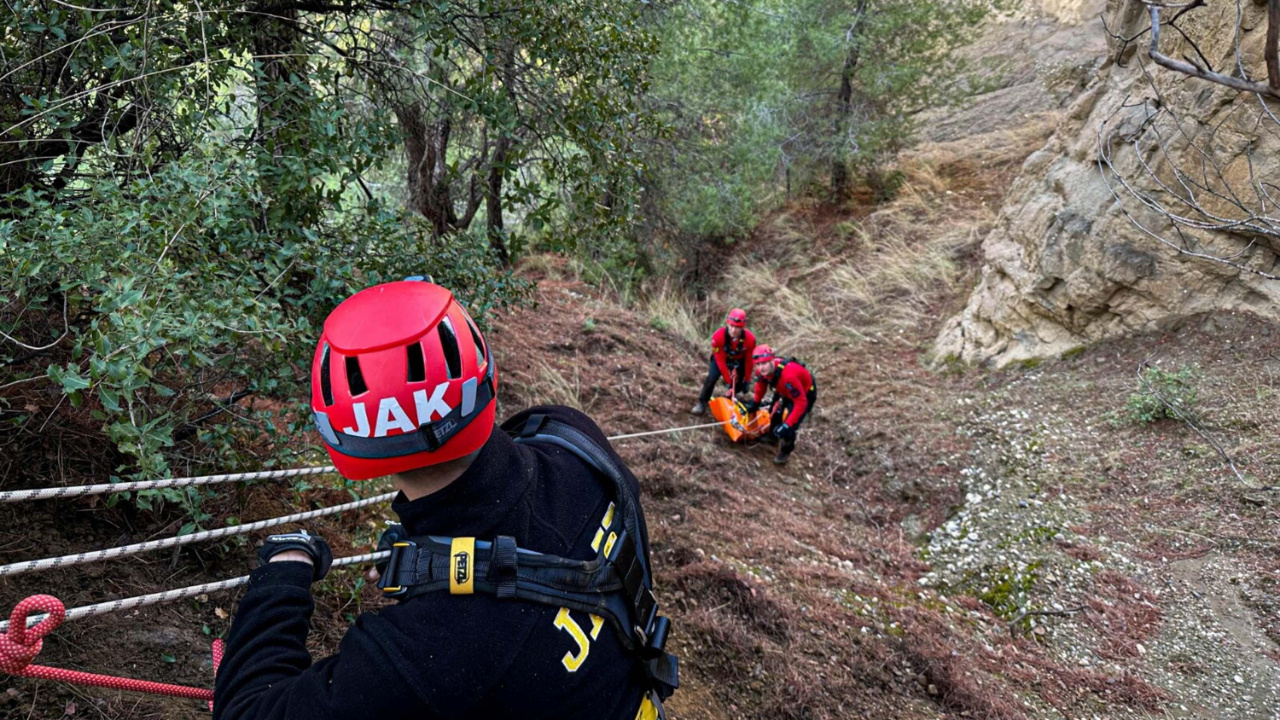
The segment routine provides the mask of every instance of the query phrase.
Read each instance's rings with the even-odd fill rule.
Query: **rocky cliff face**
[[[1280,283],[1257,273],[1277,274],[1277,242],[1244,226],[1229,232],[1180,226],[1153,206],[1165,207],[1200,224],[1222,225],[1260,214],[1280,215],[1271,203],[1269,182],[1280,183],[1280,126],[1257,97],[1184,76],[1154,64],[1147,56],[1149,18],[1144,7],[1132,0],[1108,0],[1104,15],[1114,35],[1138,38],[1129,45],[1112,38],[1109,56],[1090,83],[1062,115],[1058,129],[1045,147],[1028,158],[1006,197],[996,227],[983,242],[983,273],[963,312],[946,323],[934,346],[937,359],[997,365],[1054,356],[1112,336],[1153,329],[1206,311],[1243,309],[1280,319]],[[1190,11],[1178,22],[1216,71],[1238,75],[1235,46],[1236,4],[1227,0],[1210,0],[1208,6]],[[1239,52],[1250,78],[1266,78],[1262,50],[1266,30],[1265,3],[1244,0]],[[1194,47],[1176,31],[1165,27],[1159,47],[1172,58],[1196,57]],[[1226,264],[1178,250],[1228,259]],[[1271,102],[1269,110],[1280,117],[1280,103]]]

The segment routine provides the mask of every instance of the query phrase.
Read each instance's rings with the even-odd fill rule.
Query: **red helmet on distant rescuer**
[[[753,358],[754,362],[757,366],[775,359],[775,355],[773,350],[770,345],[761,344],[756,347],[753,353]]]
[[[364,480],[445,462],[475,452],[486,443],[494,427],[497,372],[487,346],[471,318],[448,290],[427,281],[409,280],[369,287],[344,301],[328,316],[312,362],[311,405],[316,426],[337,469],[347,479]]]
[[[734,308],[729,313],[726,319],[726,324],[731,327],[741,328],[745,328],[747,319],[745,310],[738,308]]]

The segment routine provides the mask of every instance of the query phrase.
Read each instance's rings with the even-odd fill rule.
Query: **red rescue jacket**
[[[756,346],[756,340],[754,334],[745,328],[742,337],[734,341],[728,336],[728,327],[722,326],[712,335],[712,352],[722,376],[726,383],[732,384],[731,373],[728,366],[729,361],[742,366],[740,379],[746,380],[752,377],[754,366],[754,361],[752,354]]]
[[[779,360],[778,366],[770,377],[757,377],[754,392],[755,402],[760,403],[767,389],[772,389],[779,395],[791,401],[792,406],[785,421],[792,426],[803,417],[809,408],[808,393],[816,387],[813,376],[800,362],[793,359]]]

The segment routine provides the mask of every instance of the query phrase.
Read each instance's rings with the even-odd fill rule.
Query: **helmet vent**
[[[330,371],[330,351],[329,346],[325,344],[322,355],[320,373],[320,377],[321,389],[323,401],[326,407],[333,405],[334,401]]]
[[[485,362],[485,350],[482,339],[473,322],[468,317],[467,325],[473,339],[477,358],[477,367],[482,367]]]
[[[360,368],[358,357],[353,356],[345,358],[345,363],[348,386],[350,393],[353,397],[365,393],[368,389]]]
[[[421,382],[426,380],[425,368],[423,350],[420,343],[414,342],[406,347],[407,359],[407,382]]]
[[[457,340],[451,323],[447,317],[438,326],[438,331],[448,370],[448,378],[452,380],[460,377],[462,372],[460,355]]]

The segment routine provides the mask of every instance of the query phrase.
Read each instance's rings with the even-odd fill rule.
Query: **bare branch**
[[[1020,624],[1025,618],[1036,616],[1048,616],[1067,617],[1087,610],[1086,606],[1082,605],[1075,607],[1062,610],[1028,610],[1021,613],[1009,622],[1010,634],[1016,638]]]
[[[1244,92],[1252,92],[1280,99],[1280,90],[1265,83],[1247,80],[1215,72],[1194,63],[1182,60],[1176,60],[1160,52],[1158,47],[1160,32],[1159,5],[1149,5],[1151,20],[1151,36],[1149,55],[1154,62],[1169,69],[1194,77],[1225,86]],[[1268,0],[1274,4],[1278,0]]]

